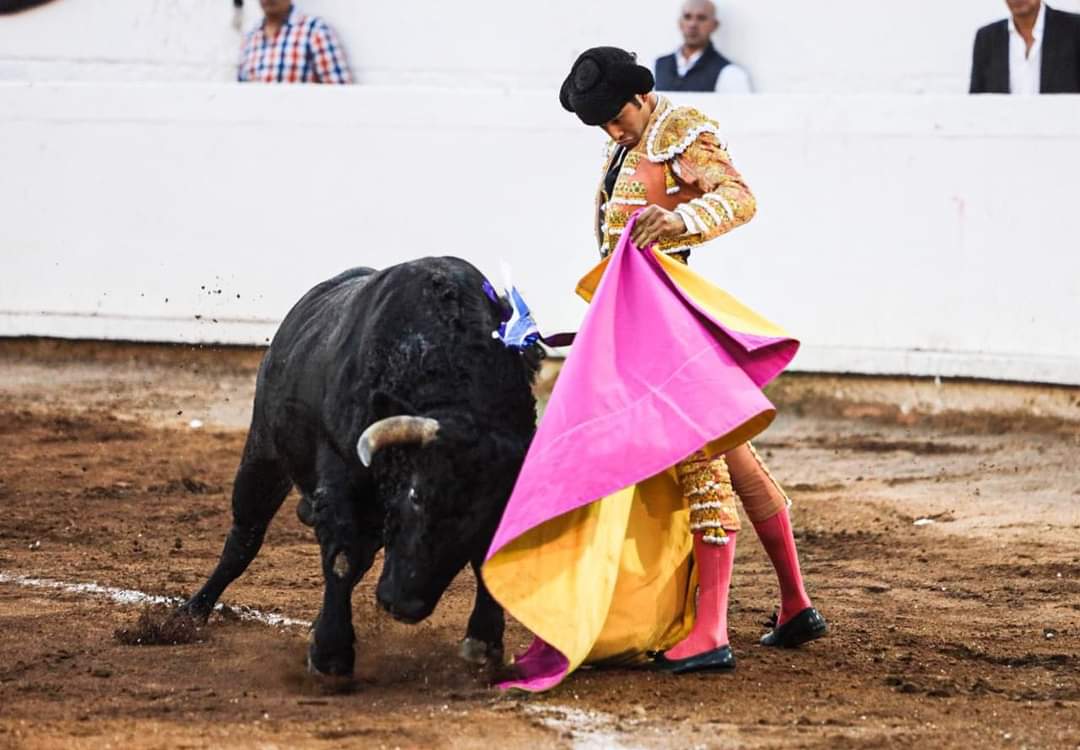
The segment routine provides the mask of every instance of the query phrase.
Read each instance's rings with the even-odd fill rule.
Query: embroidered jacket
[[[729,231],[751,219],[757,209],[754,197],[733,165],[724,146],[719,140],[717,123],[691,107],[674,107],[667,98],[658,95],[656,108],[639,143],[625,157],[611,194],[607,196],[602,179],[597,199],[597,234],[601,255],[605,256],[613,250],[631,215],[642,206],[654,204],[679,213],[687,227],[687,234],[659,242],[661,252],[674,253],[688,250]],[[612,141],[608,146],[603,171],[605,176],[617,151]]]

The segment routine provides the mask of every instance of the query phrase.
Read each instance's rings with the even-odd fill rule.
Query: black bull
[[[353,670],[355,636],[351,619],[351,593],[381,547],[386,551],[376,594],[379,604],[399,620],[416,623],[429,615],[450,582],[468,562],[476,573],[477,593],[461,654],[474,661],[501,659],[505,615],[481,583],[479,567],[514,484],[535,426],[535,401],[530,388],[539,357],[509,349],[491,335],[501,321],[502,307],[483,292],[484,277],[468,263],[454,258],[427,258],[381,270],[352,269],[313,288],[288,312],[262,362],[257,379],[252,421],[232,492],[233,523],[216,570],[184,607],[192,616],[205,620],[225,588],[247,568],[261,546],[269,523],[294,484],[303,496],[297,513],[316,530],[326,589],[309,652],[309,667],[322,674],[347,675]]]

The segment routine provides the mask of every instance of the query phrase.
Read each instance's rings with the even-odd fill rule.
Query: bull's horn
[[[394,416],[377,421],[368,427],[358,440],[357,453],[365,467],[370,467],[373,455],[385,446],[401,444],[418,444],[425,445],[436,439],[440,425],[436,419],[412,416]]]

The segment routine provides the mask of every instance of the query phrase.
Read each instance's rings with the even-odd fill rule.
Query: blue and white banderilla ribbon
[[[509,304],[510,311],[508,317],[504,312],[504,318],[497,330],[492,333],[492,337],[501,340],[506,347],[520,350],[524,350],[536,344],[541,338],[541,334],[530,309],[518,290],[512,284],[506,291],[506,300]],[[485,280],[484,285],[484,293],[495,302],[500,301],[491,283]]]

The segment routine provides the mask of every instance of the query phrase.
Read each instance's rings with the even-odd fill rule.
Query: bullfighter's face
[[[491,436],[454,435],[444,419],[439,439],[427,447],[401,446],[388,448],[376,458],[379,492],[385,507],[384,565],[376,593],[380,605],[396,618],[407,623],[426,619],[458,572],[470,561],[479,560],[487,550],[523,460],[525,446],[508,454],[505,440],[493,440]]]
[[[610,138],[622,147],[632,148],[639,143],[646,129],[652,113],[651,101],[646,97],[636,96],[633,100],[624,105],[616,117],[601,126]]]

